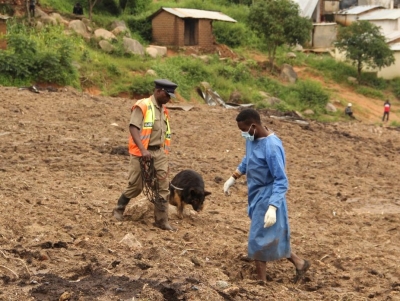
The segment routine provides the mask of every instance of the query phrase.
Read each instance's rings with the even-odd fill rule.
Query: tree
[[[358,82],[360,82],[362,69],[366,66],[373,68],[379,68],[392,65],[395,61],[395,59],[392,51],[385,41],[385,37],[380,32],[379,27],[367,21],[358,21],[353,23],[349,26],[339,28],[338,37],[338,41],[334,44],[340,51],[345,52],[345,56],[357,67],[358,77]]]
[[[267,0],[265,1],[260,1],[251,6],[249,16],[249,26],[258,33],[264,42],[267,49],[271,70],[272,71],[277,48],[285,44],[291,45],[300,44],[304,44],[311,37],[312,24],[311,20],[300,16],[300,10],[298,4],[297,4],[291,0]]]
[[[92,21],[93,9],[96,4],[99,0],[88,0],[89,8],[89,20]]]

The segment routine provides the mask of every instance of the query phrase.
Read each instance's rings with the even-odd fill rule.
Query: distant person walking
[[[390,120],[389,119],[389,114],[391,105],[389,101],[390,100],[386,100],[384,104],[384,113],[382,119],[382,121],[385,121],[385,117],[386,117],[386,121]]]
[[[73,8],[73,14],[78,15],[83,15],[83,9],[80,3],[78,1],[78,4],[77,2]]]
[[[35,12],[36,0],[29,0],[29,12],[32,17],[35,17]]]
[[[348,105],[345,110],[345,114],[352,118],[353,119],[355,119],[354,115],[353,117],[352,104],[350,103],[348,103]]]

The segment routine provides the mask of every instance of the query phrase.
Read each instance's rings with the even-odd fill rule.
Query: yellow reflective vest
[[[155,119],[155,107],[150,97],[138,100],[132,108],[132,112],[137,106],[141,109],[144,117],[143,124],[140,135],[141,142],[147,150],[149,143],[151,134]],[[169,114],[167,109],[164,104],[162,107],[167,126],[163,145],[162,146],[164,149],[164,153],[168,154],[170,147],[171,134],[169,122]],[[132,136],[130,134],[129,141],[129,153],[136,156],[142,156],[142,155],[138,147],[133,140]]]

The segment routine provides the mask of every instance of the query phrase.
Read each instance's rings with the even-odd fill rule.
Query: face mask
[[[249,141],[254,141],[255,131],[254,129],[254,134],[252,135],[249,134],[249,132],[251,128],[252,124],[247,132],[241,132],[242,137]]]

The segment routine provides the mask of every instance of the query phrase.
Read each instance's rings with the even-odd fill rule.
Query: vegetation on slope
[[[50,82],[62,85],[70,85],[80,89],[95,87],[101,90],[104,95],[116,96],[126,94],[132,95],[151,93],[153,77],[144,75],[149,68],[157,72],[157,77],[165,77],[179,83],[179,93],[187,100],[201,100],[195,89],[204,81],[209,82],[214,90],[227,101],[233,91],[241,92],[243,103],[254,103],[260,108],[272,106],[276,109],[286,111],[312,109],[316,113],[313,117],[322,120],[336,120],[343,117],[341,113],[328,113],[324,107],[332,95],[331,90],[312,80],[298,80],[296,84],[281,83],[276,73],[270,73],[265,64],[254,58],[254,53],[267,57],[264,43],[248,26],[249,5],[233,4],[227,5],[229,1],[187,1],[175,2],[159,1],[155,3],[142,1],[142,6],[134,8],[124,7],[112,0],[108,0],[95,7],[93,18],[93,26],[101,26],[107,29],[114,20],[124,20],[131,30],[133,37],[137,39],[145,46],[150,43],[148,16],[162,6],[169,7],[183,7],[221,11],[239,21],[237,24],[214,22],[214,32],[219,43],[229,45],[237,55],[237,59],[222,60],[215,54],[208,54],[209,58],[207,63],[198,58],[185,55],[183,51],[177,51],[176,55],[157,59],[126,54],[123,50],[120,38],[113,43],[117,50],[111,54],[107,54],[100,50],[96,41],[92,39],[87,41],[76,35],[63,35],[61,26],[47,27],[41,30],[28,26],[23,26],[25,19],[10,20],[7,36],[9,44],[8,50],[0,51],[0,84],[17,86],[28,85],[38,82]],[[328,55],[296,53],[296,58],[288,58],[287,53],[291,50],[289,46],[283,45],[277,48],[275,63],[279,66],[286,63],[299,67],[306,68],[311,72],[344,85],[354,85],[359,93],[382,100],[393,95],[400,97],[400,80],[386,81],[366,73],[362,73],[363,85],[348,83],[347,77],[357,77],[357,70],[348,64],[337,62]],[[62,14],[68,15],[75,1],[42,0],[40,4],[44,7],[51,7]],[[279,104],[272,105],[266,104],[260,90],[282,100]],[[109,3],[114,3],[115,9],[109,9]]]

